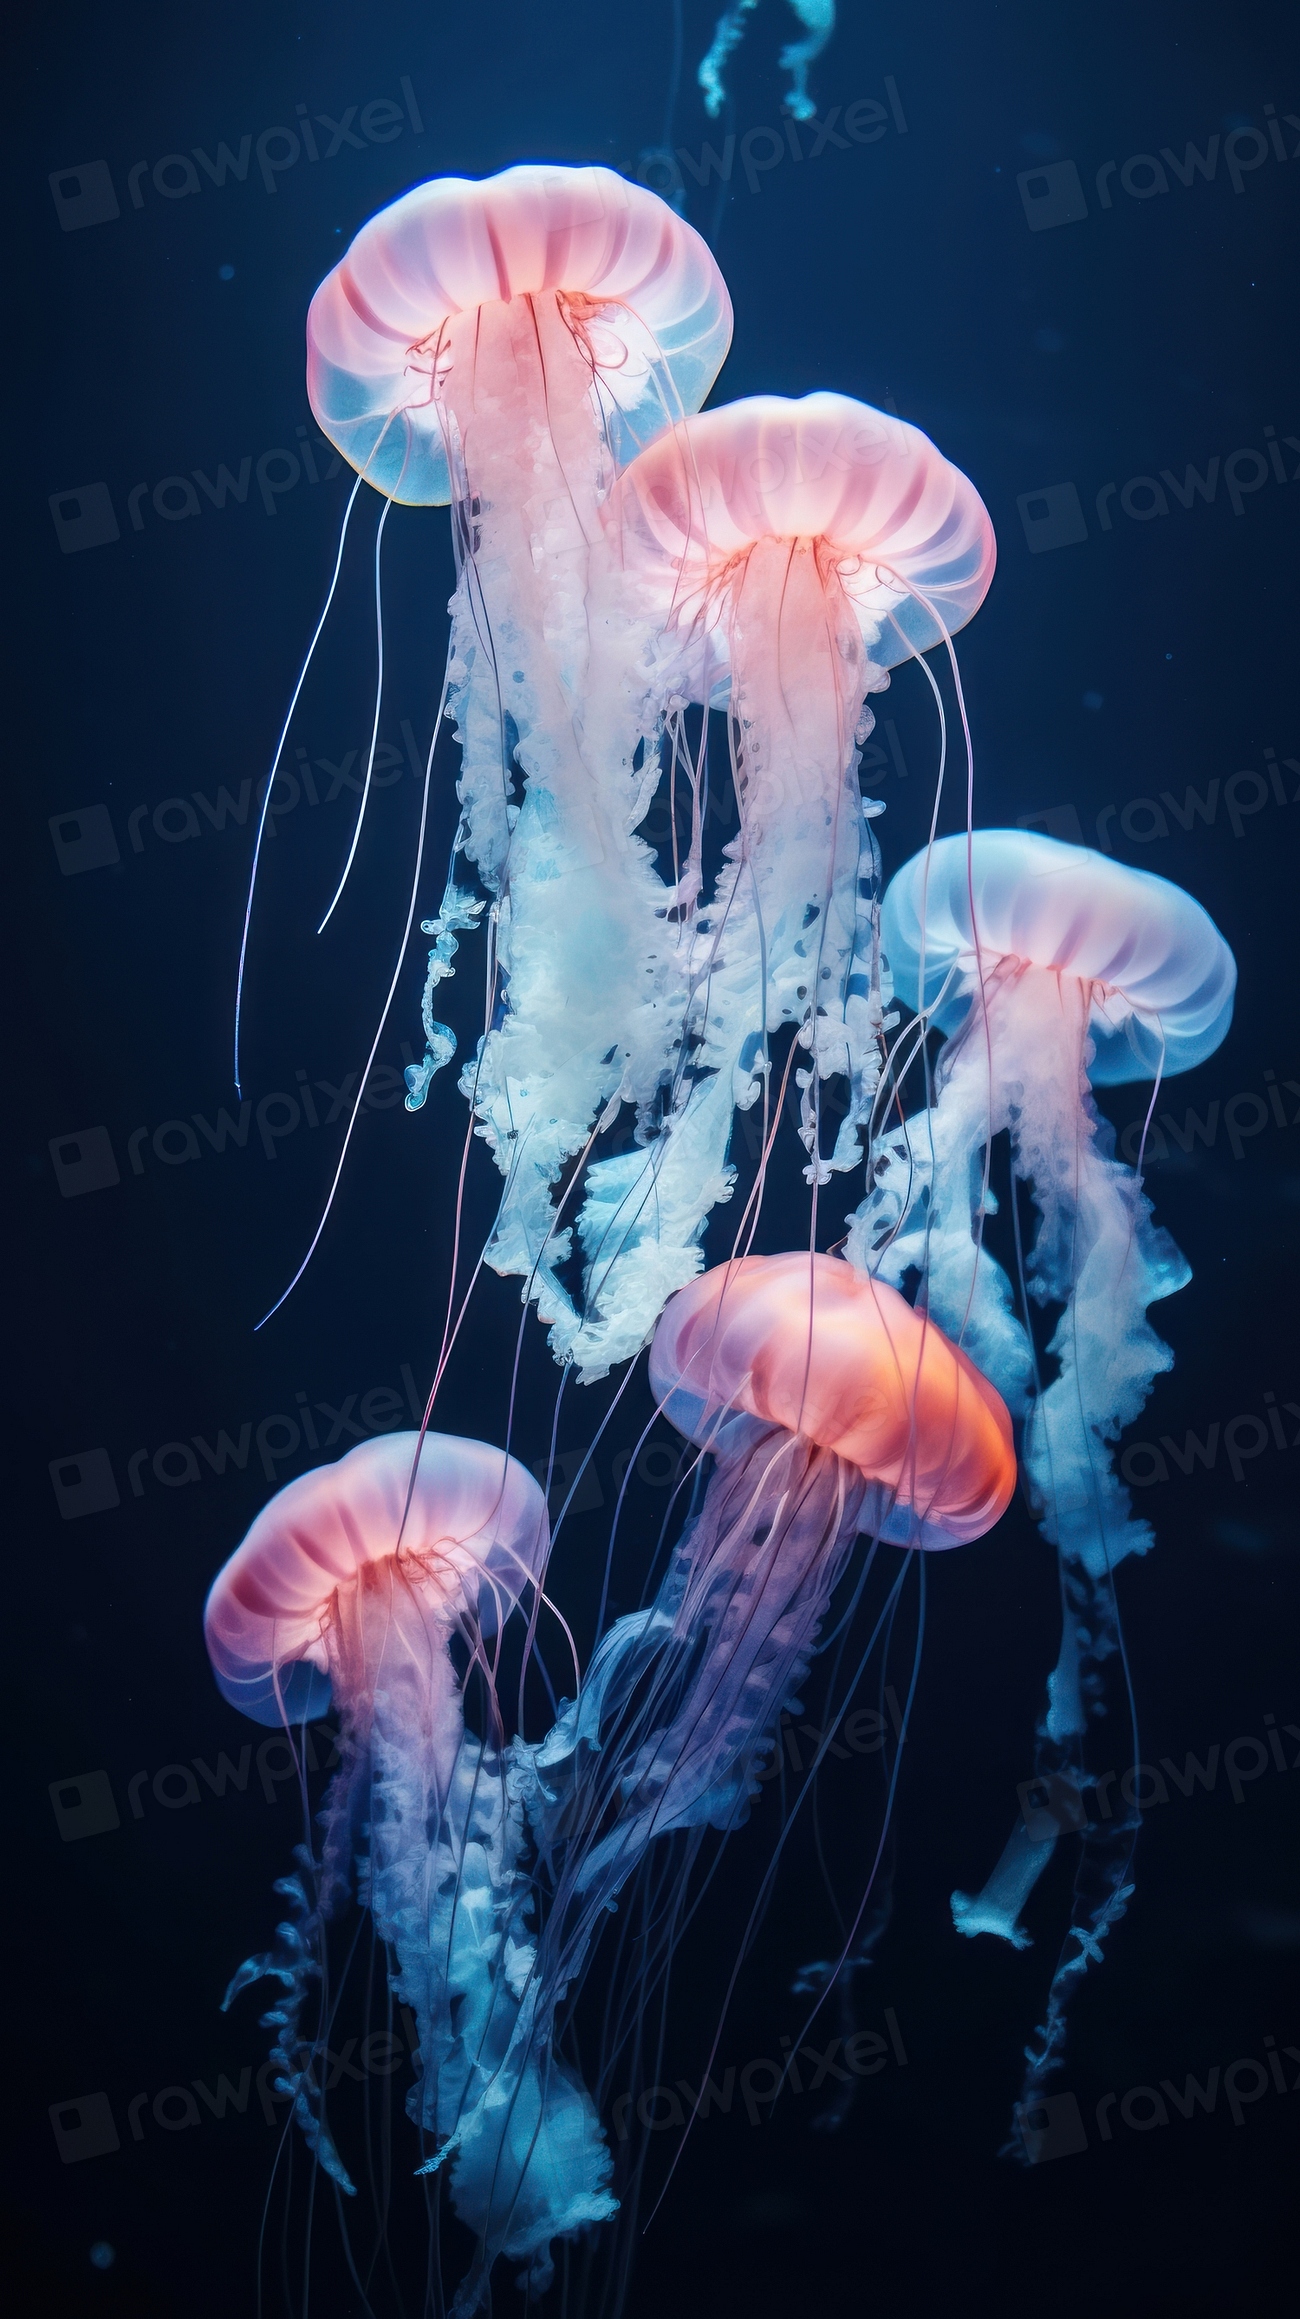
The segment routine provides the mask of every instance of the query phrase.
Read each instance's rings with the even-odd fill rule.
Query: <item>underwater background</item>
[[[895,1801],[891,1915],[850,1999],[878,2063],[765,2096],[808,2011],[792,1981],[838,1940],[825,1884],[860,1893],[881,1821],[881,1722],[844,1726],[728,2008],[715,2059],[755,2091],[696,2121],[631,2277],[630,2313],[996,2310],[1244,2312],[1285,2272],[1300,2114],[1299,1542],[1300,716],[1294,673],[1300,414],[1294,291],[1300,170],[1300,40],[1283,7],[919,5],[901,14],[850,0],[810,72],[811,122],[783,112],[789,11],[763,0],[727,64],[725,106],[710,120],[694,76],[716,21],[710,5],[532,8],[70,10],[22,28],[11,116],[11,637],[21,720],[11,753],[10,1217],[18,1285],[10,1406],[11,1875],[4,2260],[31,2311],[202,2316],[255,2310],[259,2230],[281,2128],[254,2008],[218,2010],[231,1970],[268,1932],[300,1812],[280,1741],[251,1733],[213,1687],[199,1626],[206,1587],[273,1488],[363,1435],[417,1422],[441,1340],[465,1113],[449,1072],[410,1116],[400,1074],[419,1055],[423,947],[409,955],[329,1227],[294,1297],[254,1335],[309,1244],[396,953],[455,580],[446,519],[397,507],[388,526],[381,782],[346,899],[320,942],[313,931],[346,849],[374,687],[372,567],[354,557],[294,727],[260,888],[240,1112],[229,1068],[233,984],[257,795],[330,569],[348,483],[307,408],[302,331],[309,296],[366,218],[419,180],[539,159],[602,163],[663,193],[710,240],[736,305],[735,340],[711,401],[830,387],[912,420],[976,483],[999,536],[994,586],[958,649],[976,751],[976,824],[1032,826],[1174,880],[1205,905],[1238,957],[1238,1008],[1224,1046],[1159,1092],[1146,1187],[1194,1274],[1152,1317],[1176,1353],[1120,1455],[1157,1545],[1118,1581],[1141,1730],[1115,1729],[1114,1772],[1144,1804],[1135,1899],[1076,1998],[1057,2104],[1029,2167],[1001,2154],[1069,1883],[1064,1845],[1028,1909],[1033,1949],[957,1939],[947,1896],[977,1887],[1021,1805],[1059,1613],[1054,1562],[1019,1503],[989,1537],[930,1568],[925,1643]],[[530,1316],[510,1440],[567,1509],[553,1572],[583,1649],[590,1649],[612,1509],[633,1462],[611,1607],[631,1607],[658,1534],[676,1450],[639,1377],[582,1468],[615,1386],[565,1387]],[[671,2089],[699,2084],[779,1805],[766,1791],[679,1953],[668,2036],[642,2116],[659,2184],[678,2145]],[[393,2178],[377,2309],[421,2309],[425,2215],[408,2190],[404,2058],[372,2043],[362,2000],[337,2034],[338,2090]],[[887,875],[925,842],[937,745],[922,673],[905,666],[880,698],[867,763]],[[517,1283],[482,1274],[437,1406],[445,1430],[504,1439],[519,1311]],[[798,1148],[778,1145],[757,1247],[797,1245],[808,1215]],[[456,824],[451,733],[436,752],[428,910]],[[311,2273],[318,2319],[366,2308],[333,2247]],[[465,1243],[482,1245],[499,1187],[480,1149],[467,1172]],[[266,2309],[302,2306],[300,2238],[269,2263]],[[1149,1094],[1138,1086],[1101,1092],[1131,1160]],[[783,1737],[793,1771],[819,1725],[815,1679]],[[839,1239],[857,1177],[822,1196],[818,1244]],[[468,973],[442,993],[471,1045],[477,989]],[[963,826],[954,784],[939,829]]]

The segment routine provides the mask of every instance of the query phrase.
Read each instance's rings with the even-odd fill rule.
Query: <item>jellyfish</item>
[[[915,1549],[948,1549],[985,1535],[1003,1512],[1016,1481],[1010,1419],[998,1395],[963,1354],[889,1286],[863,1278],[839,1258],[805,1253],[748,1257],[715,1267],[674,1296],[659,1323],[650,1357],[651,1386],[669,1418],[711,1461],[710,1478],[650,1607],[618,1619],[599,1643],[578,1692],[540,1745],[514,1744],[517,1781],[536,1832],[539,1880],[551,1896],[515,2035],[531,2056],[549,2047],[557,2004],[580,1984],[596,1933],[655,1839],[676,1830],[733,1830],[746,1816],[783,1710],[804,1678],[834,1591],[863,1531]],[[648,1974],[635,1992],[638,2009],[648,2000]]]
[[[1064,1633],[1038,1736],[1037,1769],[1065,1807],[1058,1824],[1081,1828],[1081,1851],[1071,1920],[1025,2080],[1029,2100],[1060,2061],[1069,1996],[1129,1900],[1135,1814],[1084,1824],[1085,1734],[1128,1687],[1113,1575],[1122,1559],[1148,1550],[1153,1537],[1112,1468],[1112,1447],[1173,1357],[1146,1319],[1149,1306],[1184,1287],[1191,1272],[1167,1233],[1154,1226],[1138,1173],[1115,1158],[1113,1129],[1095,1108],[1090,1086],[1161,1078],[1196,1066],[1218,1047],[1230,1024],[1237,971],[1230,951],[1204,909],[1169,881],[1028,830],[993,830],[944,839],[903,866],[885,890],[881,937],[898,995],[945,1035],[929,1107],[877,1139],[871,1187],[852,1224],[846,1255],[867,1277],[896,1282],[919,1277],[918,1304],[969,1352],[1024,1423],[1021,1459],[1031,1506],[1060,1559]],[[1047,1382],[1006,1274],[983,1244],[983,1220],[997,1208],[989,1182],[991,1138],[1009,1132],[1017,1254],[1016,1179],[1031,1191],[1038,1227],[1020,1265],[1022,1295],[1060,1312],[1046,1352],[1056,1369]],[[1053,1850],[1056,1833],[1032,1838],[1022,1820],[979,1895],[953,1894],[956,1929],[1029,1945],[1019,1914]]]
[[[786,108],[796,120],[815,120],[815,107],[807,89],[808,66],[820,55],[836,26],[835,0],[790,0],[791,9],[805,30],[805,38],[788,44],[780,53],[780,67],[792,75],[792,87],[786,98]],[[726,90],[722,75],[729,58],[744,36],[745,17],[756,9],[759,0],[733,0],[715,27],[713,42],[696,72],[708,116],[716,119],[726,98]]]
[[[258,1723],[289,1726],[333,1703],[341,1716],[343,1765],[327,1797],[321,1855],[300,1847],[297,1873],[276,1885],[293,1909],[270,1953],[250,1958],[234,1976],[225,2003],[259,1979],[279,1980],[283,1993],[265,2018],[297,2118],[324,2169],[346,2193],[353,2188],[330,2133],[303,2018],[313,1982],[325,1984],[325,1927],[347,1899],[355,1850],[357,1889],[390,1953],[390,1987],[412,2010],[419,2033],[419,2075],[407,2105],[436,2166],[448,2165],[454,2207],[479,2239],[479,2258],[456,2309],[474,2310],[486,2270],[497,2251],[520,2259],[538,2289],[551,2277],[550,2240],[612,2214],[608,2158],[590,2100],[562,2062],[524,2069],[503,2101],[501,2070],[533,1956],[523,1814],[506,1781],[492,1646],[526,1590],[540,1588],[549,1539],[539,1485],[511,1458],[479,1441],[400,1432],[365,1442],[337,1462],[294,1479],[267,1506],[213,1584],[204,1616],[208,1653],[223,1696]],[[484,1737],[465,1727],[465,1687],[476,1674],[487,1702]]]
[[[654,194],[603,169],[525,165],[480,182],[447,177],[419,186],[370,221],[313,297],[308,325],[310,403],[323,430],[361,475],[405,504],[451,503],[458,564],[445,698],[462,746],[461,819],[442,908],[424,927],[434,938],[423,1004],[426,1058],[408,1072],[408,1107],[417,1108],[457,1042],[433,1010],[461,938],[490,902],[487,1028],[461,1083],[506,1182],[487,1258],[500,1273],[523,1275],[563,1358],[576,1315],[559,1272],[571,1249],[554,1210],[553,1185],[603,1115],[655,1087],[662,1072],[663,1022],[645,1001],[664,942],[663,891],[650,847],[636,833],[658,780],[656,709],[648,690],[653,632],[632,602],[600,515],[618,471],[641,445],[702,403],[729,346],[732,309],[720,274],[701,238]],[[482,892],[457,881],[461,855],[476,869]]]
[[[728,705],[740,826],[712,897],[701,898],[699,775],[695,767],[694,839],[670,905],[675,939],[663,958],[655,1002],[660,1018],[677,1028],[681,1040],[659,1118],[638,1124],[639,1148],[593,1164],[578,1225],[586,1261],[584,1321],[570,1345],[584,1375],[598,1375],[644,1343],[667,1296],[701,1268],[700,1236],[710,1210],[735,1181],[727,1156],[733,1116],[766,1093],[769,1035],[788,1022],[808,1060],[798,1079],[811,1183],[856,1166],[879,1078],[885,997],[877,964],[879,854],[856,776],[859,748],[874,724],[866,697],[887,685],[889,668],[949,636],[973,615],[991,583],[995,552],[991,522],[975,490],[918,429],[841,395],[819,392],[798,400],[758,396],[693,417],[641,453],[622,477],[610,506],[627,572],[637,577],[665,632],[659,651],[661,699]],[[849,1102],[831,1154],[819,1150],[818,1084],[837,1074],[848,1080]]]

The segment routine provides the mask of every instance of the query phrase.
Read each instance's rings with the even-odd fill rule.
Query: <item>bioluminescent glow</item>
[[[1023,1487],[1060,1564],[1063,1634],[1038,1737],[1037,1771],[1083,1789],[1095,1720],[1131,1697],[1114,1573],[1153,1542],[1112,1468],[1112,1446],[1173,1358],[1146,1315],[1190,1276],[1094,1105],[1092,1087],[1186,1071],[1214,1050],[1230,1025],[1236,967],[1206,912],[1167,882],[1027,831],[977,830],[970,730],[952,639],[987,598],[997,551],[976,487],[916,428],[844,395],[760,396],[701,412],[730,342],[731,300],[706,244],[656,196],[602,169],[536,165],[419,186],[368,223],[311,301],[308,388],[320,427],[357,470],[326,609],[362,480],[385,500],[374,552],[379,686],[384,666],[379,544],[392,505],[450,507],[457,574],[442,700],[460,741],[459,822],[422,991],[425,1059],[407,1070],[407,1109],[445,1120],[455,1036],[434,1011],[465,936],[484,932],[482,1033],[459,1081],[469,1106],[449,1247],[448,1313],[425,1425],[456,1341],[465,1176],[476,1134],[505,1180],[481,1262],[521,1282],[567,1375],[597,1380],[648,1346],[652,1394],[688,1446],[661,1549],[607,1625],[608,1574],[585,1669],[546,1584],[550,1536],[540,1488],[513,1459],[518,1357],[502,1449],[437,1433],[388,1435],[281,1490],[212,1586],[206,1640],[224,1696],[268,1726],[337,1707],[345,1762],[286,1882],[292,1917],[230,1985],[278,1980],[274,2056],[315,2159],[342,2193],[353,2189],[313,2067],[330,2017],[328,1931],[351,1895],[366,1909],[419,2035],[413,2170],[442,2178],[475,2246],[451,2312],[481,2311],[500,2255],[540,2294],[562,2242],[619,2211],[600,2119],[612,2065],[673,1961],[701,1845],[744,1821],[809,1669],[901,1548],[853,1685],[879,1644],[881,1682],[903,1588],[916,1573],[916,1655],[868,1885],[840,1952],[795,1984],[818,1999],[863,1967],[887,1920],[890,1871],[880,1872],[921,1651],[928,1554],[983,1539]],[[878,815],[858,776],[875,698],[906,662],[922,671],[941,726],[929,843],[883,887]],[[1130,1899],[1135,1810],[1084,1825],[1070,1920],[1025,2082],[1035,2098],[1061,2059],[1069,1995]],[[1021,1914],[1057,1840],[1018,1827],[980,1894],[952,1894],[955,1929],[1028,1945]],[[807,1202],[779,1255],[752,1255],[791,1073]],[[763,1126],[730,1257],[705,1269],[709,1220],[736,1188],[735,1118],[758,1111]],[[621,1909],[599,2052],[578,2072],[574,2021],[605,1924]],[[966,745],[965,835],[936,840],[948,749],[939,649]],[[830,0],[798,0],[789,111],[811,116],[807,72],[835,23]],[[707,855],[710,714],[724,725],[736,835]],[[828,1186],[865,1166],[842,1257],[819,1251]],[[574,1660],[570,1695],[559,1698],[535,1644],[540,1611],[556,1614]],[[752,0],[736,0],[700,73],[711,112]],[[433,745],[404,926],[383,1020],[397,990],[420,891]],[[526,1612],[516,1723],[502,1715],[497,1675]],[[360,819],[323,925],[340,940]],[[824,1746],[769,1857],[747,1944]],[[669,842],[651,848],[646,815],[666,792]],[[551,1727],[523,1726],[530,1669]],[[991,1247],[1006,1137],[1011,1201]],[[912,1071],[925,1073],[925,1104],[904,1109]]]

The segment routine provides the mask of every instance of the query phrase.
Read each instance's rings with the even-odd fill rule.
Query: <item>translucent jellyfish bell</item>
[[[834,574],[857,617],[871,662],[886,670],[962,628],[978,609],[991,584],[997,553],[992,523],[975,487],[918,428],[849,397],[820,391],[798,400],[759,395],[703,413],[638,457],[620,483],[617,514],[627,537],[626,558],[658,588],[679,631],[695,618],[709,639],[708,687],[715,697],[727,662],[726,623],[718,616],[735,568],[761,542],[780,539],[823,543],[821,560]]]
[[[584,333],[591,371],[599,383],[617,459],[624,461],[681,413],[698,409],[722,365],[731,337],[732,308],[721,276],[702,238],[653,193],[605,169],[524,164],[479,181],[446,176],[421,184],[368,222],[313,297],[308,319],[308,390],[314,416],[344,457],[381,490],[407,504],[445,504],[453,495],[435,381],[450,325],[485,305],[559,293],[572,325]]]
[[[803,1253],[735,1259],[700,1276],[670,1300],[649,1355],[651,1387],[673,1422],[713,1458],[700,1513],[682,1535],[651,1616],[620,1621],[600,1646],[576,1709],[574,1736],[643,1673],[647,1650],[657,1665],[649,1700],[664,1726],[652,1735],[635,1723],[620,1739],[625,1768],[605,1766],[625,1800],[623,1820],[578,1872],[583,1889],[592,1888],[599,1862],[624,1860],[627,1846],[670,1826],[724,1826],[744,1804],[781,1710],[807,1671],[823,1618],[860,1532],[914,1548],[947,1549],[985,1536],[1008,1505],[1017,1478],[1010,1417],[997,1391],[941,1329],[885,1284],[863,1278],[839,1258]],[[563,1723],[542,1750],[549,1762]]]
[[[967,839],[954,835],[915,857],[889,881],[882,912],[882,939],[898,995],[914,1007],[932,1009],[935,1027],[952,1032],[969,1009],[978,962],[971,913],[973,891],[980,958],[987,973],[1004,957],[1090,985],[1094,1055],[1087,1072],[1094,1084],[1113,1084],[1190,1070],[1216,1050],[1231,1023],[1236,980],[1234,956],[1202,906],[1169,880],[1025,829],[975,832],[968,861]]]
[[[417,1436],[402,1432],[366,1442],[336,1463],[302,1475],[276,1494],[215,1580],[205,1608],[205,1639],[217,1684],[229,1703],[266,1726],[325,1711],[344,1674],[340,1656],[358,1592],[398,1568],[431,1619],[448,1629],[464,1614],[477,1620],[482,1597],[494,1625],[500,1602],[513,1606],[542,1570],[549,1541],[544,1505],[535,1482],[513,1459],[484,1443],[426,1433],[409,1513],[405,1511]]]

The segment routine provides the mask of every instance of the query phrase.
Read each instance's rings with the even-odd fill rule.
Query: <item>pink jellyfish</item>
[[[604,169],[525,165],[480,182],[450,177],[419,186],[369,222],[313,297],[308,322],[308,388],[319,425],[359,472],[392,498],[417,505],[451,501],[458,562],[446,693],[463,748],[458,842],[491,900],[490,1027],[461,1082],[507,1183],[488,1255],[498,1271],[525,1275],[563,1355],[577,1318],[557,1270],[570,1249],[553,1211],[552,1185],[621,1087],[654,1088],[663,1039],[645,1005],[665,900],[650,848],[635,833],[658,778],[649,661],[655,626],[631,602],[600,516],[619,468],[642,444],[703,401],[729,346],[732,313],[724,283],[703,240],[654,194]],[[454,864],[440,914],[424,928],[435,937],[425,994],[426,1062],[409,1073],[414,1109],[456,1040],[432,1015],[433,994],[485,898],[455,884]]]
[[[282,1881],[297,1921],[280,1925],[277,1949],[240,1967],[226,1998],[265,1976],[279,1979],[285,1994],[266,2018],[299,2121],[324,2167],[346,2191],[352,2187],[329,2133],[313,2068],[319,2045],[300,2033],[310,1983],[325,1974],[325,1925],[347,1896],[351,1846],[363,1843],[360,1889],[391,1955],[390,1984],[418,2022],[420,2074],[407,2108],[436,2149],[431,2166],[449,2159],[454,2206],[480,2240],[479,2277],[499,2251],[523,2260],[539,2289],[551,2276],[550,2239],[613,2213],[608,2158],[589,2099],[559,2062],[523,2075],[493,2108],[477,2104],[482,2087],[497,2085],[532,1958],[522,1812],[507,1792],[494,1684],[494,1642],[527,1589],[539,1589],[550,1539],[539,1485],[511,1457],[478,1441],[404,1433],[373,1440],[287,1485],[267,1506],[213,1584],[204,1617],[208,1651],[222,1693],[256,1720],[269,1724],[334,1703],[341,1715],[344,1762],[327,1799],[322,1857],[299,1850],[300,1875]],[[487,1736],[466,1729],[463,1695],[472,1674],[481,1678]],[[469,1661],[464,1682],[452,1663],[453,1640]]]
[[[661,702],[728,704],[740,827],[713,896],[701,907],[699,766],[692,767],[695,836],[672,904],[677,936],[667,959],[662,1018],[679,1035],[656,1135],[640,1150],[595,1165],[579,1225],[586,1258],[588,1320],[574,1351],[591,1374],[638,1349],[668,1294],[699,1270],[702,1225],[733,1180],[727,1157],[734,1107],[749,1108],[766,1086],[769,1035],[790,1022],[809,1061],[799,1075],[810,1182],[855,1166],[879,1077],[883,1001],[876,940],[879,858],[856,777],[858,748],[874,722],[866,698],[886,685],[891,666],[948,638],[978,609],[993,576],[995,545],[989,517],[972,485],[918,429],[841,395],[818,392],[798,401],[760,396],[693,417],[640,454],[620,481],[610,509],[627,572],[667,632],[659,653]],[[836,1073],[848,1079],[850,1102],[831,1155],[819,1150],[818,1084]]]

